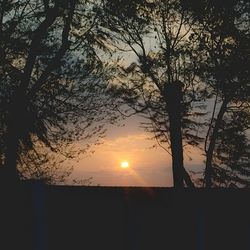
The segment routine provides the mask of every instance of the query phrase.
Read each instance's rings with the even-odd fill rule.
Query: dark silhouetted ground
[[[18,190],[1,188],[1,202],[0,213],[1,233],[0,250],[20,249],[25,250],[73,250],[77,249],[96,250],[142,250],[146,249],[159,250],[173,250],[177,249],[204,250],[225,249],[250,250],[250,190],[193,190],[175,191],[169,188],[104,187],[75,187],[45,186],[38,184],[26,184],[18,187]]]

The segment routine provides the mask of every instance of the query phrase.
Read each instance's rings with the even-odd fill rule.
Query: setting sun
[[[129,163],[127,161],[123,161],[122,163],[121,161],[120,167],[123,168],[128,168],[129,167]]]

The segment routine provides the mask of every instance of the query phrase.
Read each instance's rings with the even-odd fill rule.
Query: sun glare
[[[123,161],[122,163],[121,161],[120,167],[123,168],[128,168],[129,167],[129,163],[127,161]]]

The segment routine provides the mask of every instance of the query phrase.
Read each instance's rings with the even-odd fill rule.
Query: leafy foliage
[[[14,129],[11,133],[17,133],[19,144],[18,150],[20,170],[31,167],[28,172],[34,171],[33,165],[42,165],[50,159],[54,153],[60,153],[69,157],[74,157],[84,149],[77,152],[69,150],[76,141],[84,140],[87,147],[87,140],[96,135],[96,139],[105,132],[104,125],[107,120],[114,122],[116,118],[112,110],[115,105],[106,91],[108,86],[107,80],[109,72],[98,56],[98,51],[105,49],[105,39],[99,28],[100,22],[94,10],[95,5],[88,1],[56,1],[2,1],[1,6],[2,13],[1,20],[1,33],[0,42],[1,60],[0,71],[1,87],[0,91],[1,135],[1,159],[5,159],[7,141],[11,141],[8,134],[10,119]],[[54,170],[55,163],[49,163]],[[104,108],[109,105],[109,109]]]
[[[247,131],[249,128],[249,94],[250,89],[249,80],[249,42],[249,27],[246,26],[249,21],[249,1],[237,1],[231,0],[226,3],[219,1],[204,1],[197,2],[189,1],[186,7],[193,10],[193,21],[197,24],[191,39],[193,43],[197,43],[197,50],[193,52],[193,57],[198,61],[196,74],[206,83],[209,93],[210,102],[214,102],[207,129],[205,141],[206,167],[205,176],[209,182],[212,178],[214,181],[213,185],[226,185],[243,186],[248,185],[249,174],[247,168],[249,169],[249,162],[245,160],[249,153],[249,135]],[[242,170],[247,175],[241,175]],[[210,171],[211,177],[207,176]]]

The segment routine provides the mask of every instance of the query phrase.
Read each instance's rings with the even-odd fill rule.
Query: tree
[[[210,187],[217,183],[221,184],[222,180],[228,183],[230,178],[235,182],[235,172],[239,172],[241,176],[237,176],[239,184],[245,183],[245,177],[249,176],[249,170],[246,169],[247,165],[244,159],[249,155],[249,146],[247,132],[249,128],[249,121],[241,118],[246,117],[249,112],[249,70],[247,66],[249,63],[249,31],[248,24],[249,2],[245,1],[237,1],[231,0],[226,3],[219,1],[208,1],[192,2],[186,3],[193,11],[194,20],[198,21],[197,29],[193,38],[193,42],[198,42],[198,49],[195,53],[195,57],[199,64],[197,70],[197,74],[208,86],[214,105],[206,135],[204,148],[206,157],[205,180],[206,187]],[[243,144],[239,147],[237,140],[241,140]]]
[[[96,134],[101,135],[104,131],[103,126],[106,120],[114,121],[115,117],[110,111],[114,103],[107,94],[107,85],[105,69],[97,54],[97,50],[105,49],[105,38],[99,30],[99,20],[95,12],[95,5],[88,1],[78,1],[74,0],[64,1],[25,1],[1,1],[0,33],[0,52],[1,56],[0,71],[1,87],[0,91],[1,123],[1,163],[4,167],[9,180],[16,182],[19,177],[17,163],[21,164],[19,170],[23,169],[25,160],[35,154],[43,155],[40,163],[38,159],[33,164],[39,164],[47,159],[47,151],[61,153],[68,157],[73,157],[73,151],[68,152],[61,150],[66,147],[70,147],[75,140],[87,139]],[[43,145],[42,151],[35,150]],[[109,105],[109,110],[104,108]]]
[[[217,140],[214,152],[213,163],[213,168],[214,172],[213,179],[213,186],[232,187],[250,187],[250,170],[249,165],[250,151],[250,147],[249,138],[247,135],[246,131],[249,130],[250,116],[249,110],[232,110],[232,105],[230,105],[230,108],[225,115],[221,126],[223,129],[218,132]]]
[[[113,45],[120,53],[130,51],[128,57],[133,53],[136,57],[128,67],[121,65],[120,75],[117,81],[121,81],[115,87],[118,93],[135,112],[143,114],[150,120],[149,131],[156,133],[156,137],[163,139],[164,142],[169,142],[171,150],[174,187],[184,187],[184,182],[189,186],[194,186],[183,165],[183,139],[190,144],[197,144],[200,139],[196,131],[203,125],[193,119],[191,119],[204,113],[200,108],[199,102],[201,99],[202,85],[196,82],[194,71],[195,65],[190,55],[193,49],[192,44],[188,39],[192,33],[189,13],[181,8],[180,1],[129,1],[120,8],[116,8],[121,5],[121,1],[117,1],[107,2],[103,7],[104,13],[109,13],[103,18],[107,20],[107,26],[112,32],[112,37],[116,38],[117,43]]]

